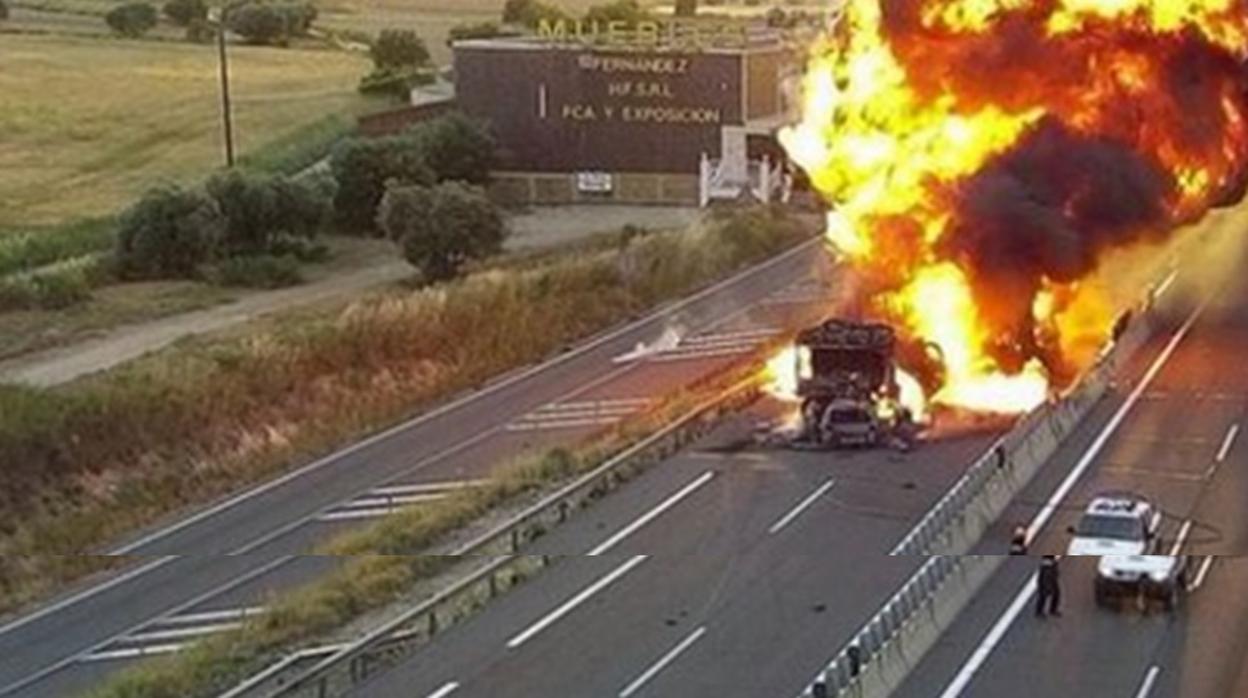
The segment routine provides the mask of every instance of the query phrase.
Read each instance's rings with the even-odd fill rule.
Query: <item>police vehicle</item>
[[[1156,554],[1160,544],[1159,530],[1163,516],[1147,498],[1131,493],[1104,493],[1094,498],[1077,524],[1069,530],[1074,536],[1068,547],[1068,555],[1099,556],[1094,584],[1095,599],[1098,605],[1107,606],[1129,599],[1160,602],[1167,609],[1173,608],[1185,586],[1186,557]]]

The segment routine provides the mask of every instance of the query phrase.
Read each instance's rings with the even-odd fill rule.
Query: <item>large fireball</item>
[[[865,278],[869,312],[896,325],[904,335],[936,347],[943,364],[933,402],[983,411],[1021,412],[1034,406],[1078,374],[1110,331],[1114,310],[1087,280],[1107,251],[1166,238],[1179,224],[1202,216],[1210,207],[1242,196],[1245,159],[1245,48],[1248,44],[1248,5],[1230,0],[849,0],[840,23],[813,49],[805,80],[802,120],[781,134],[781,141],[830,204],[827,239]]]

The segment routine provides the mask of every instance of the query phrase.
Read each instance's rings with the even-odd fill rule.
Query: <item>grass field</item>
[[[114,212],[158,180],[199,181],[222,161],[216,54],[212,47],[178,43],[91,38],[62,35],[36,36],[2,35],[0,45],[4,65],[0,73],[0,131],[6,135],[0,143],[0,218],[7,226],[57,222]],[[236,47],[231,49],[231,71],[238,153],[244,154],[333,113],[352,113],[379,105],[356,94],[355,85],[368,66],[364,57],[333,51]]]

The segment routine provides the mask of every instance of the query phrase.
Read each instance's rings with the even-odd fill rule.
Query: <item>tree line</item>
[[[116,249],[117,270],[124,279],[201,278],[218,274],[286,275],[293,264],[324,253],[312,240],[329,227],[346,234],[388,237],[428,282],[456,277],[469,262],[499,252],[507,231],[502,214],[483,192],[493,163],[495,144],[485,125],[456,113],[416,125],[402,134],[378,139],[350,138],[333,148],[327,174],[294,177],[253,173],[237,169],[214,174],[201,188],[164,185],[150,189],[122,215]]]

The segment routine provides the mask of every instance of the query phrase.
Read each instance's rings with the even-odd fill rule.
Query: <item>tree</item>
[[[333,205],[335,221],[342,232],[372,233],[376,231],[376,209],[385,192],[388,180],[401,184],[432,184],[435,180],[434,174],[426,164],[419,145],[414,139],[400,136],[376,139],[349,139],[339,144],[332,153],[330,165],[337,187]]]
[[[139,37],[155,26],[157,22],[157,12],[153,6],[145,3],[127,3],[114,8],[105,15],[105,20],[109,27],[118,34],[132,38]]]
[[[674,15],[680,17],[691,17],[696,16],[698,7],[698,0],[676,0],[674,10]]]
[[[233,8],[226,14],[226,23],[229,29],[242,37],[251,44],[273,44],[284,40],[286,23],[283,15],[273,5],[254,3],[250,3]]]
[[[221,215],[215,203],[201,192],[184,190],[175,186],[150,189],[141,199],[123,214],[118,237],[116,256],[120,273],[127,278],[186,278],[194,276],[199,266],[214,257],[221,229]]]
[[[317,16],[317,10],[309,3],[276,3],[253,2],[230,9],[226,17],[226,23],[230,30],[238,34],[250,43],[265,45],[285,45],[292,36],[304,36]]]
[[[535,0],[507,0],[504,6],[502,20],[504,24],[520,25],[532,28],[537,27],[543,19],[551,22],[572,19],[567,13],[557,7]]]
[[[637,0],[617,0],[607,4],[591,7],[587,13],[585,19],[590,22],[608,23],[614,21],[623,22],[629,25],[635,25],[640,22],[653,20],[652,16],[638,4]]]
[[[403,29],[383,29],[371,47],[371,57],[377,69],[385,69],[414,68],[426,65],[430,59],[430,55],[424,42],[415,31]]]
[[[222,252],[231,255],[245,254],[254,255],[271,251],[275,241],[283,237],[311,238],[318,232],[328,209],[328,194],[309,184],[283,177],[248,174],[235,169],[215,175],[207,181],[206,188],[222,215],[224,224],[221,239]]]
[[[485,125],[458,112],[413,126],[406,134],[415,139],[423,155],[424,161],[438,181],[457,180],[479,185],[487,182],[495,161],[496,143]]]
[[[448,182],[431,187],[395,187],[388,190],[378,211],[378,223],[388,236],[400,244],[405,259],[420,270],[427,280],[438,281],[454,278],[467,262],[500,252],[507,230],[500,212],[481,190],[458,182]]]
[[[7,5],[4,0],[0,0],[0,21],[7,20],[9,17],[9,10]]]
[[[207,6],[204,0],[167,0],[163,6],[163,12],[173,23],[179,26],[187,26],[196,21],[201,21],[207,18]]]

